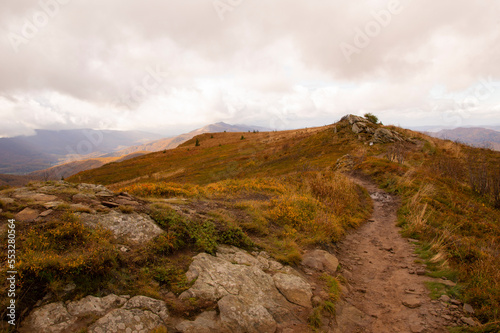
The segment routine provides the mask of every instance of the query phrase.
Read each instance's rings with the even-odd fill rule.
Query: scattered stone
[[[450,297],[446,295],[441,295],[443,296],[440,296],[439,300],[443,302],[449,303],[451,300],[451,298]]]
[[[64,203],[61,201],[49,201],[51,202],[47,202],[42,205],[47,209],[51,209],[56,207]]]
[[[328,252],[323,250],[315,250],[304,253],[302,261],[302,265],[320,271],[327,271],[331,273],[335,273],[338,267],[339,262],[337,258]]]
[[[114,197],[114,194],[108,191],[109,190],[104,190],[102,191],[101,191],[97,193],[96,192],[96,196],[103,198],[107,198]]]
[[[455,299],[451,299],[451,304],[459,306],[457,305],[461,305],[461,302],[460,301]]]
[[[464,312],[468,314],[474,314],[475,312],[473,308],[470,304],[464,303],[463,308]]]
[[[351,305],[347,303],[343,302],[338,305],[338,309],[336,313],[337,320],[338,332],[351,332],[352,326],[359,328],[360,333],[366,330],[362,329],[367,327],[372,323],[374,319],[370,316]]]
[[[442,317],[442,318],[446,320],[451,321],[453,318],[451,316],[444,314],[440,316]]]
[[[460,317],[461,321],[470,326],[473,326],[474,327],[478,325],[478,323],[473,319],[469,317]]]
[[[415,298],[408,298],[404,300],[403,299],[402,304],[405,306],[412,309],[420,307],[422,303],[421,302],[421,301]]]
[[[26,208],[24,209],[15,215],[15,219],[18,221],[23,221],[30,222],[34,220],[39,216],[39,212],[36,210],[30,208]]]
[[[424,269],[417,269],[416,272],[417,275],[424,275],[426,274],[426,270]]]
[[[49,209],[39,214],[41,215],[38,216],[45,217],[51,214],[53,211],[52,209]]]
[[[120,206],[120,204],[114,202],[108,201],[102,201],[101,204],[106,207],[111,208],[116,208]]]
[[[92,194],[93,195],[89,194],[78,193],[72,196],[72,201],[75,203],[88,203],[86,204],[92,203],[95,199],[96,201],[96,196]]]

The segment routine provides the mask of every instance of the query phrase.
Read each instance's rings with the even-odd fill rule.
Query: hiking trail
[[[348,234],[339,244],[336,254],[342,267],[342,275],[347,279],[348,283],[337,306],[335,332],[412,333],[431,332],[435,333],[448,332],[446,326],[463,325],[463,320],[473,320],[463,314],[461,301],[443,299],[431,300],[430,293],[423,282],[437,282],[453,286],[455,284],[448,280],[432,278],[425,275],[425,265],[415,263],[417,256],[414,252],[415,246],[412,241],[402,237],[396,224],[399,199],[385,192],[369,181],[360,179],[354,179],[356,183],[367,189],[373,201],[374,207],[373,214],[369,222]]]

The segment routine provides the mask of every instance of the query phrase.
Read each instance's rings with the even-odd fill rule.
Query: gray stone
[[[43,333],[51,333],[68,332],[70,327],[75,324],[77,319],[69,314],[62,302],[55,303],[51,303],[33,310],[23,322],[20,331],[22,333],[28,333],[32,332]]]
[[[474,314],[475,312],[473,308],[470,304],[464,303],[463,308],[464,312],[468,314]]]
[[[196,280],[192,287],[180,295],[180,299],[199,298],[218,302],[221,327],[230,332],[273,332],[280,323],[297,321],[292,312],[300,307],[290,301],[278,290],[272,277],[262,270],[274,266],[272,259],[267,259],[267,255],[263,253],[259,254],[257,258],[238,248],[225,246],[220,246],[217,252],[217,256],[201,253],[194,257],[186,276],[188,280]],[[282,267],[277,274],[288,273],[287,279],[307,290],[301,292],[309,297],[309,306],[312,293],[310,286],[296,281],[298,273],[288,266],[279,265],[275,268]],[[299,291],[292,292],[291,284],[283,283],[282,289],[289,293],[290,300],[299,297],[298,303],[304,303],[302,295],[298,295]],[[284,280],[278,276],[277,280]]]
[[[403,141],[402,137],[397,132],[384,128],[379,128],[375,130],[373,137],[373,142],[376,143],[385,143]]]
[[[121,332],[134,333],[145,333],[150,331],[163,325],[163,322],[159,316],[149,311],[133,308],[135,309],[115,309],[110,312],[90,326],[88,332],[91,333],[117,333]]]
[[[463,322],[468,325],[473,327],[478,325],[478,324],[473,318],[467,317],[461,317],[462,322]]]
[[[275,333],[277,326],[277,324],[273,317],[263,305],[249,302],[245,298],[229,295],[220,300],[218,303],[220,314],[220,319],[222,327],[232,332],[265,333]]]
[[[80,214],[81,220],[84,224],[91,226],[95,226],[99,225],[112,231],[115,237],[129,243],[136,244],[142,244],[147,242],[164,232],[161,228],[157,226],[153,220],[147,215],[134,212],[130,214],[125,214],[115,211],[111,211],[107,214],[88,214],[84,213]]]
[[[308,308],[312,308],[311,300],[312,294],[311,288],[310,284],[305,281],[301,278],[294,275],[285,274],[281,273],[278,273],[273,276],[273,279],[277,288],[285,297],[289,302]]]
[[[440,296],[439,300],[443,302],[449,303],[451,300],[451,298],[450,297],[446,295],[441,295],[443,296]]]
[[[132,308],[146,309],[152,312],[157,315],[165,322],[167,321],[169,315],[168,310],[164,301],[159,300],[144,296],[135,296],[128,301],[123,308],[126,309],[134,309]]]
[[[81,317],[91,315],[101,316],[108,312],[109,310],[117,308],[122,306],[127,300],[113,294],[111,294],[101,298],[95,297],[90,295],[77,301],[75,301],[68,303],[67,308],[69,313],[74,316]]]
[[[193,321],[186,320],[179,323],[175,328],[179,331],[183,333],[230,333],[230,331],[221,327],[217,319],[217,315],[216,311],[208,311],[201,314]]]

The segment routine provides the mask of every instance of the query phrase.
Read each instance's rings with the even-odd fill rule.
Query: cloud
[[[0,14],[0,73],[1,119],[0,136],[28,133],[35,128],[113,127],[127,129],[138,127],[155,131],[222,120],[235,122],[252,121],[269,126],[279,121],[283,126],[309,126],[316,119],[335,121],[339,115],[349,112],[375,111],[396,123],[413,123],[416,113],[426,122],[438,123],[444,119],[427,108],[444,97],[430,94],[437,85],[443,87],[442,95],[465,92],[483,79],[500,80],[500,3],[488,1],[445,0],[441,1],[367,0],[359,2],[282,0],[200,1],[118,0],[98,1],[43,0],[39,2],[23,0],[8,0]],[[489,123],[492,113],[479,111],[471,114]],[[341,45],[349,45],[356,50],[347,57]],[[500,93],[496,90],[490,98],[497,100]],[[21,115],[32,114],[29,120],[19,119]],[[222,2],[226,4],[223,11],[215,5]],[[483,99],[476,110],[489,101]],[[495,110],[496,104],[484,108]]]

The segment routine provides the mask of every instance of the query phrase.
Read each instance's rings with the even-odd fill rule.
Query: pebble
[[[421,302],[421,301],[417,299],[409,298],[410,299],[403,300],[402,303],[405,306],[412,309],[420,307],[422,303]]]
[[[477,326],[477,324],[472,318],[468,317],[461,317],[460,319],[465,323],[470,326]]]
[[[451,298],[450,297],[446,295],[442,295],[439,299],[440,301],[447,302],[447,303],[451,301]]]
[[[474,312],[475,312],[473,308],[470,304],[464,303],[463,308],[464,312],[465,312],[469,314],[474,314]]]

